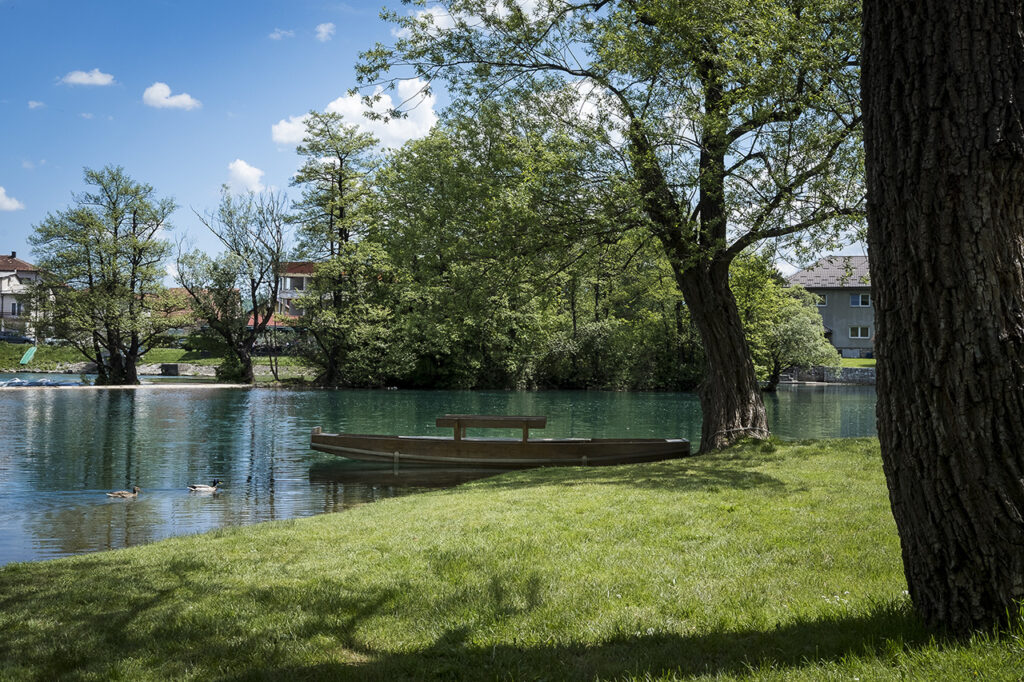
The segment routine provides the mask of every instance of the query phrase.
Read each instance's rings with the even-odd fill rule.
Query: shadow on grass
[[[682,636],[673,634],[621,634],[599,644],[562,645],[550,644],[516,646],[515,642],[481,646],[470,643],[472,632],[467,626],[449,628],[440,634],[431,646],[418,650],[398,653],[377,651],[355,645],[367,660],[355,663],[333,663],[246,670],[233,675],[228,679],[355,679],[364,680],[429,679],[561,679],[657,678],[666,676],[739,675],[758,670],[786,671],[823,664],[842,662],[852,656],[889,658],[895,652],[928,644],[933,637],[912,614],[895,605],[878,607],[868,615],[796,622],[769,630],[740,630]]]
[[[555,485],[570,487],[584,485],[626,486],[654,490],[681,492],[696,491],[713,492],[725,489],[747,490],[761,488],[772,491],[781,491],[787,486],[777,478],[752,469],[762,463],[745,459],[729,460],[719,458],[696,461],[687,459],[664,462],[607,467],[597,467],[545,468],[543,477],[529,477],[517,472],[487,481],[485,485],[496,488],[518,488],[526,486]]]
[[[462,586],[450,600],[437,595],[423,596],[399,575],[384,588],[318,575],[253,576],[254,585],[224,587],[218,580],[217,563],[199,559],[175,559],[141,568],[113,559],[0,572],[0,624],[0,677],[54,678],[67,675],[108,677],[121,674],[126,666],[154,677],[212,676],[218,679],[577,679],[742,674],[754,669],[786,670],[845,661],[849,656],[883,657],[930,642],[931,636],[902,601],[878,605],[865,614],[832,616],[756,628],[688,634],[660,633],[640,621],[637,632],[619,631],[596,643],[560,643],[585,634],[566,630],[553,635],[553,643],[520,644],[515,637],[493,644],[479,644],[501,630],[534,635],[521,621],[542,605],[544,591],[539,575],[482,578],[476,587]],[[423,641],[423,628],[438,627],[428,647],[401,643]],[[420,613],[431,622],[416,622],[408,613]]]

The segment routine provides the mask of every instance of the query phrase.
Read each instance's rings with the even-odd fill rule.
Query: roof
[[[34,272],[40,271],[33,265],[17,258],[13,255],[0,255],[0,271],[11,271]]]
[[[870,286],[869,260],[867,256],[829,256],[821,259],[811,266],[792,275],[788,280],[790,285],[800,285],[806,288],[864,288]]]
[[[317,263],[311,262],[287,262],[282,264],[282,270],[283,274],[288,275],[296,274],[311,275],[314,273],[314,269]]]
[[[267,325],[267,328],[273,328],[292,327],[299,318],[295,316],[274,312],[271,316],[270,320]],[[253,327],[255,324],[255,318],[250,314],[247,324],[248,327]]]

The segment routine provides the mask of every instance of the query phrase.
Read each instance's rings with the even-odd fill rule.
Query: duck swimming
[[[216,492],[221,482],[219,479],[214,479],[210,485],[200,484],[189,485],[188,488],[190,492]]]
[[[125,490],[110,492],[106,493],[107,496],[117,498],[136,498],[141,491],[141,488],[137,486],[134,486],[131,491]]]

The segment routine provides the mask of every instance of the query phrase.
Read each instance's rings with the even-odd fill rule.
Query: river
[[[216,528],[339,511],[356,504],[462,482],[476,476],[465,473],[420,473],[373,468],[309,450],[309,432],[314,425],[329,431],[423,435],[451,433],[433,426],[435,417],[447,413],[535,414],[548,416],[548,427],[537,437],[684,437],[699,441],[700,413],[696,396],[686,393],[435,391],[387,391],[194,388],[165,386],[133,390],[34,388],[0,389],[0,563],[43,559],[135,545]],[[765,399],[773,432],[784,439],[875,436],[873,386],[785,386]],[[188,493],[188,483],[209,483],[214,477],[224,480],[224,489],[212,496]],[[144,489],[136,500],[110,499],[103,493],[136,485]]]

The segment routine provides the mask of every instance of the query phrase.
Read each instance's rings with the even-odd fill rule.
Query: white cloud
[[[16,199],[7,195],[4,187],[0,186],[0,211],[12,211],[21,210],[25,208],[24,204]]]
[[[201,107],[201,102],[186,93],[182,93],[175,95],[171,95],[171,89],[166,83],[160,82],[156,82],[146,89],[143,94],[143,100],[146,105],[156,108],[175,108],[189,110],[196,108]]]
[[[341,114],[348,123],[357,125],[362,129],[375,135],[384,146],[397,147],[409,140],[425,136],[438,120],[434,108],[436,98],[432,95],[424,96],[421,91],[426,85],[424,81],[417,79],[410,79],[399,82],[397,86],[397,101],[380,89],[375,92],[382,97],[372,108],[377,114],[384,114],[393,107],[399,107],[409,112],[405,118],[392,119],[386,123],[379,120],[369,120],[363,115],[367,108],[357,94],[339,97],[327,105],[326,112]]]
[[[28,102],[28,109],[35,109],[45,107],[45,103],[40,101],[30,100]]]
[[[315,31],[316,31],[316,38],[321,42],[326,42],[330,40],[336,32],[336,28],[335,24],[331,22],[317,24]]]
[[[79,114],[83,119],[85,119],[90,120],[94,118],[94,113],[84,112]]]
[[[421,94],[426,82],[417,79],[412,79],[399,82],[397,86],[397,101],[379,88],[375,93],[382,96],[372,109],[379,114],[384,114],[393,107],[400,107],[408,111],[408,117],[393,119],[387,122],[367,119],[363,114],[369,110],[363,103],[359,95],[346,95],[331,101],[325,108],[325,112],[341,114],[348,125],[355,125],[378,138],[385,147],[397,147],[409,140],[425,136],[436,123],[438,118],[434,110],[436,99],[433,95],[425,96]],[[272,140],[281,145],[296,145],[301,143],[305,135],[308,114],[283,119],[272,125]]]
[[[261,180],[264,175],[264,171],[249,164],[242,159],[236,159],[228,165],[229,173],[229,185],[236,191],[242,190],[256,192],[261,192],[264,188]]]
[[[273,40],[281,40],[285,38],[292,38],[295,34],[294,30],[290,30],[275,28],[274,31],[269,34],[268,37]]]
[[[426,9],[417,11],[415,15],[417,22],[430,21],[435,29],[431,32],[436,34],[454,27],[455,23],[453,16],[440,6],[433,6]],[[391,33],[395,36],[401,38],[407,38],[411,36],[411,32],[407,29],[398,29],[392,28]]]
[[[272,138],[275,143],[283,145],[296,145],[302,142],[305,135],[305,123],[308,115],[302,115],[300,116],[291,116],[287,120],[283,119],[272,126]]]
[[[71,85],[105,86],[115,83],[113,75],[101,72],[97,67],[87,72],[79,70],[72,71],[65,75],[59,82]]]

